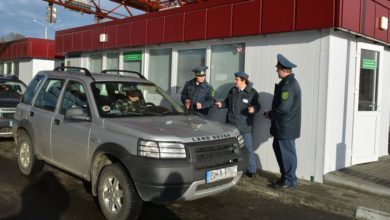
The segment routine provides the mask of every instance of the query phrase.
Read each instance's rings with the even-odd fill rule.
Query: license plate
[[[208,183],[218,181],[224,179],[233,177],[237,176],[237,166],[231,166],[233,167],[228,167],[215,170],[211,170],[206,172],[206,183]]]
[[[12,127],[13,121],[14,120],[10,120],[9,123],[9,127]]]

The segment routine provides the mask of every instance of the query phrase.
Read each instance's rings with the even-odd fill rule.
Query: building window
[[[124,52],[123,55],[123,63],[124,61],[123,68],[126,70],[135,71],[139,73],[142,73],[141,69],[142,65],[142,51],[133,51],[131,52]]]
[[[4,73],[4,64],[2,63],[0,63],[0,75],[3,75]]]
[[[108,53],[107,56],[106,69],[119,69],[119,53]]]
[[[217,99],[224,99],[226,96],[228,91],[234,84],[233,73],[240,71],[244,71],[245,57],[245,44],[228,44],[226,45],[218,45],[212,46],[211,51],[211,64],[210,73],[211,79],[210,81],[213,87],[216,92],[215,97]]]
[[[14,68],[13,75],[19,76],[19,63],[20,62],[16,61],[14,63]]]
[[[100,73],[102,70],[102,54],[92,54],[91,56],[90,54],[90,58],[89,62],[90,68],[89,68],[91,72],[93,72]]]
[[[361,52],[361,64],[360,68],[359,91],[359,102],[358,111],[377,111],[378,101],[379,64],[379,52],[375,51],[368,50],[362,49]]]
[[[190,50],[182,50],[178,51],[178,62],[177,83],[177,93],[181,92],[182,89],[187,81],[193,78],[194,78],[194,74],[192,72],[193,69],[199,66],[205,65],[206,54],[206,50],[204,49],[192,49]]]
[[[149,70],[148,79],[155,83],[159,86],[165,91],[169,91],[170,87],[171,71],[171,49],[161,49],[159,50],[150,50]]]
[[[7,66],[6,71],[7,69],[6,74],[7,75],[12,75],[12,63],[7,63]]]

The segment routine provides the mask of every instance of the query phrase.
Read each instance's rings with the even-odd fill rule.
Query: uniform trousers
[[[243,137],[246,149],[247,149],[248,153],[249,162],[248,169],[249,172],[255,174],[257,170],[257,167],[255,159],[255,155],[253,147],[253,141],[252,134],[251,132],[247,133],[242,133],[241,131],[241,134]]]
[[[297,181],[296,173],[297,165],[297,160],[295,144],[295,139],[289,139],[285,140],[279,139],[274,137],[273,142],[273,147],[276,158],[280,169],[281,177],[280,181],[281,181],[290,186],[295,186]]]

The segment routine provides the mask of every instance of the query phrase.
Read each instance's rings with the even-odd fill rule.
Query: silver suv
[[[243,140],[236,128],[206,120],[200,116],[190,115],[159,87],[142,77],[108,73],[91,74],[87,69],[79,68],[83,70],[67,72],[60,69],[39,72],[29,85],[16,109],[13,132],[17,148],[17,155],[20,171],[25,175],[31,175],[39,172],[45,162],[73,174],[91,183],[92,194],[97,197],[102,211],[107,219],[136,219],[144,201],[163,203],[181,200],[191,200],[208,196],[227,190],[238,182],[246,165]]]

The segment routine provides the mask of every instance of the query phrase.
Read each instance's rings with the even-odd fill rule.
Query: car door
[[[64,79],[50,79],[49,77],[39,91],[37,95],[31,108],[27,112],[26,118],[31,122],[33,129],[33,143],[36,151],[40,157],[44,158],[49,161],[52,161],[53,157],[50,144],[51,133],[51,129],[53,122],[53,116],[54,116],[58,100],[64,83]]]
[[[85,89],[86,87],[80,82],[71,80],[66,84],[58,112],[54,117],[52,129],[52,144],[53,156],[56,163],[59,164],[66,169],[77,175],[82,176],[88,173],[89,149],[89,140],[92,123],[90,121],[74,120],[68,120],[64,119],[65,111],[70,108],[81,108],[86,112],[90,113],[90,107]]]

